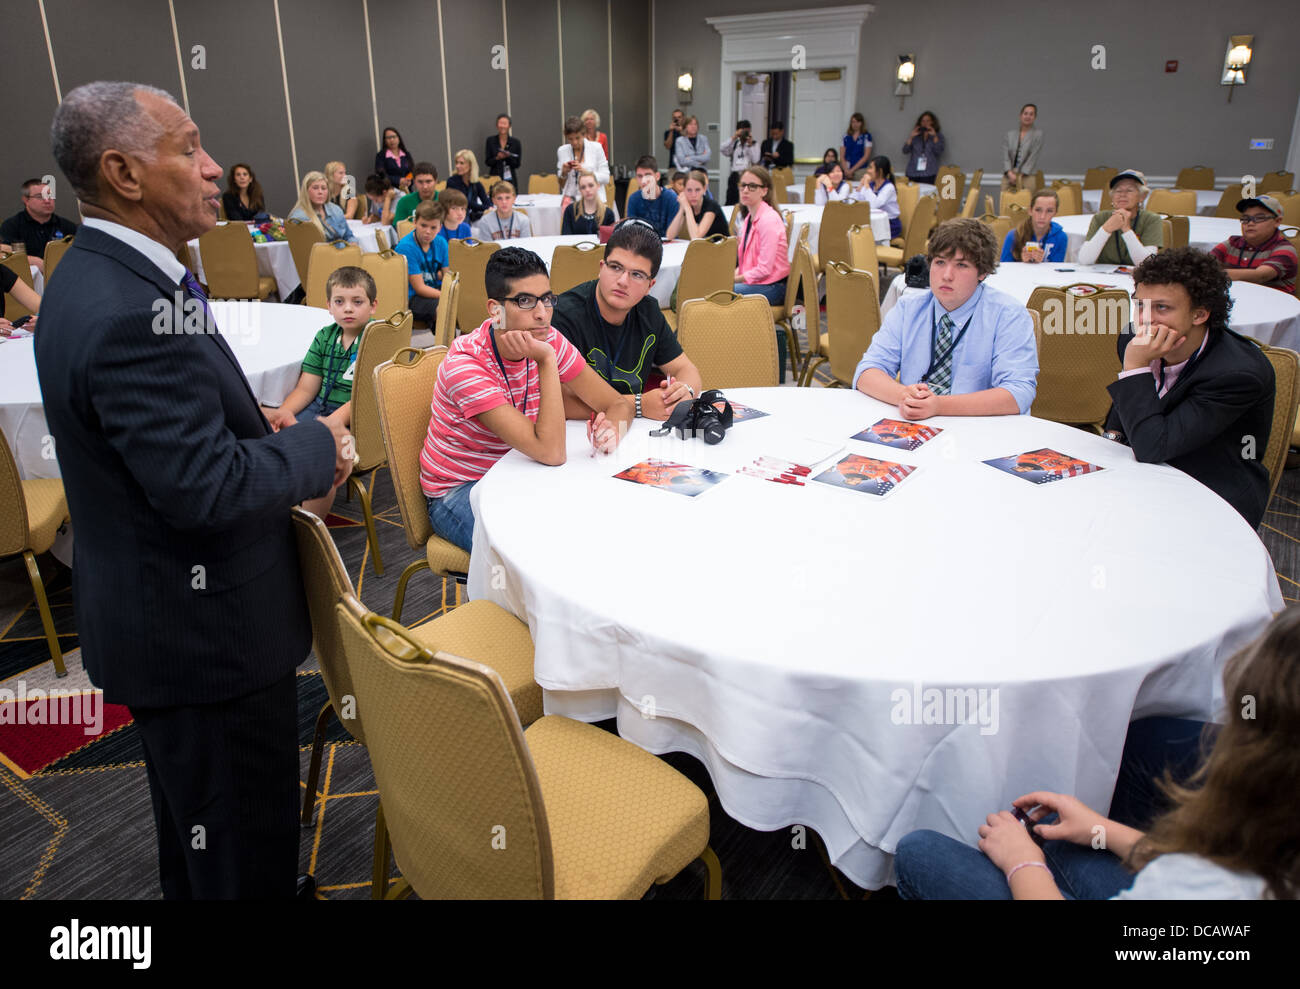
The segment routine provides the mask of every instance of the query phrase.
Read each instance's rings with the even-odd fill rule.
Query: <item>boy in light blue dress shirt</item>
[[[997,244],[989,227],[975,219],[958,218],[941,223],[930,239],[930,292],[901,299],[887,316],[855,371],[854,386],[865,394],[898,407],[902,419],[919,420],[938,415],[1027,415],[1036,395],[1037,351],[1030,314],[1017,300],[983,283],[996,268]]]

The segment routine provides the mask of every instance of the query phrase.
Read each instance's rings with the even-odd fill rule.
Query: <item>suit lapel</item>
[[[1189,368],[1185,368],[1173,385],[1160,400],[1162,409],[1171,407],[1173,403],[1180,401],[1183,393],[1189,381],[1201,374],[1209,359],[1216,342],[1212,333],[1207,340],[1203,351]]]

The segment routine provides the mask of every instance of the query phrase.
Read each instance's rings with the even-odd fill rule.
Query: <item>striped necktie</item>
[[[931,373],[928,383],[930,390],[937,395],[946,395],[950,392],[952,381],[952,337],[953,322],[946,312],[939,321],[936,348],[938,359]]]

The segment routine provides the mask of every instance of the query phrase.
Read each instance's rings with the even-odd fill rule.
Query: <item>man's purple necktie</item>
[[[213,314],[208,304],[208,299],[201,285],[189,269],[185,269],[181,282],[190,297],[198,300],[203,307],[205,318],[205,327],[210,327],[215,330],[216,324]]]

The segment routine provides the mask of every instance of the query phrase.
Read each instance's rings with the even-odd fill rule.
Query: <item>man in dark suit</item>
[[[159,842],[160,881],[166,898],[292,897],[296,892],[298,782],[295,669],[310,651],[311,634],[289,513],[290,506],[328,490],[351,470],[351,438],[343,428],[314,420],[273,433],[228,345],[217,331],[199,285],[174,255],[187,241],[215,226],[221,168],[201,147],[198,128],[167,93],[131,83],[92,83],[70,92],[56,111],[52,132],[53,154],[82,205],[85,222],[44,301],[35,349],[40,382],[75,530],[74,600],[85,668],[108,701],[130,706],[143,744]]]
[[[769,170],[774,168],[791,167],[794,161],[794,153],[793,144],[784,138],[785,129],[783,121],[776,121],[771,125],[769,139],[762,144],[762,165]]]
[[[1268,502],[1269,474],[1262,461],[1271,430],[1275,390],[1273,366],[1255,344],[1228,329],[1230,282],[1214,257],[1192,248],[1181,248],[1150,256],[1134,272],[1138,308],[1137,333],[1122,333],[1117,344],[1123,367],[1118,380],[1107,387],[1113,401],[1105,435],[1132,446],[1138,462],[1168,462],[1219,494],[1254,527],[1258,527]]]

